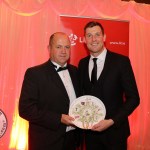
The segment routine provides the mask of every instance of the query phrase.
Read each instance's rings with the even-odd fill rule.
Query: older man
[[[20,99],[19,104],[19,113],[21,117],[29,121],[29,150],[75,150],[76,144],[76,136],[75,129],[72,125],[73,118],[68,115],[69,106],[72,102],[79,94],[77,74],[77,69],[74,65],[66,64],[70,56],[70,52],[71,48],[70,41],[67,35],[61,32],[58,32],[51,35],[49,42],[50,59],[46,62],[40,65],[27,69],[24,79],[22,87]]]

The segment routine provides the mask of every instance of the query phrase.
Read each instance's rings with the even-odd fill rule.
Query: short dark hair
[[[94,21],[90,21],[92,22],[89,22],[85,25],[84,30],[84,35],[85,33],[87,28],[91,28],[95,26],[99,26],[101,28],[103,36],[104,34],[104,29],[102,25],[98,22]]]

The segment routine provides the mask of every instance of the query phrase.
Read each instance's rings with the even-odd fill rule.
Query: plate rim
[[[90,95],[85,95],[81,96],[75,99],[71,104],[69,110],[69,115],[73,117],[75,116],[72,116],[71,108],[72,110],[74,106],[75,105],[79,103],[80,103],[80,101],[84,100],[84,102],[86,98],[90,98],[90,102],[91,100],[95,102],[93,103],[98,103],[98,106],[101,106],[103,110],[103,115],[102,119],[104,119],[106,115],[106,108],[104,104],[101,99],[97,98],[96,96]],[[94,124],[98,123],[98,120],[97,122],[92,124],[91,126],[86,128],[82,126],[79,125],[76,119],[74,122],[73,120],[74,125],[75,125],[80,128],[85,129],[91,129]]]

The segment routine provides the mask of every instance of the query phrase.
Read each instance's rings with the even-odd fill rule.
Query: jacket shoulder
[[[25,76],[31,76],[29,75],[37,76],[41,75],[44,71],[45,73],[44,69],[45,71],[47,67],[50,66],[49,61],[46,62],[42,64],[37,65],[32,67],[27,68],[27,70],[25,72]]]
[[[117,61],[126,62],[130,62],[130,61],[129,57],[118,53],[112,52],[108,50],[107,55],[107,57],[113,60],[114,61],[119,62]]]
[[[90,57],[90,55],[87,56],[83,58],[79,61],[79,65],[77,66],[81,66],[80,65],[85,63],[89,61]]]

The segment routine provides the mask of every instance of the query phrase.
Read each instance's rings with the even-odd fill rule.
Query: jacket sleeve
[[[130,65],[130,61],[128,57],[125,57],[120,64],[121,78],[121,82],[124,92],[124,103],[122,107],[118,110],[117,115],[116,115],[112,118],[114,121],[116,126],[118,126],[122,123],[124,119],[128,119],[127,118],[135,109],[138,106],[140,102],[139,94],[138,91],[135,79],[131,64]]]
[[[53,112],[50,111],[50,110],[42,108],[41,110],[38,102],[39,100],[39,91],[37,79],[36,75],[33,71],[32,69],[28,69],[25,74],[25,75],[22,87],[21,92],[19,103],[19,115],[23,118],[30,122],[30,123],[34,123],[34,124],[45,127],[45,128],[49,128],[53,130],[57,130],[59,127],[61,118],[61,114]]]

